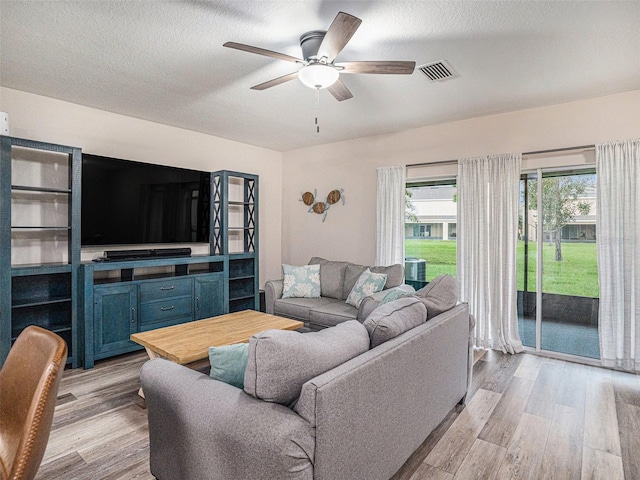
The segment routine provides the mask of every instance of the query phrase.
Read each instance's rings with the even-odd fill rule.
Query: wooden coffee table
[[[302,322],[251,310],[233,313],[134,334],[130,337],[132,341],[144,346],[150,358],[165,358],[177,363],[185,365],[194,363],[208,358],[208,350],[210,346],[218,346],[248,342],[251,336],[267,329],[295,330],[304,326]]]

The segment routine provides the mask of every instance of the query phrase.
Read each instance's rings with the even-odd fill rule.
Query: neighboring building
[[[588,203],[590,207],[588,215],[577,215],[566,225],[561,229],[561,237],[563,242],[595,242],[596,238],[596,188],[593,186],[587,188],[584,194],[578,197],[580,202]],[[537,230],[538,220],[537,211],[533,210],[529,210],[528,217],[528,237],[530,241],[535,241],[537,237]],[[548,242],[553,240],[550,236],[549,232],[544,232],[544,241]],[[523,239],[524,232],[520,230],[518,238]],[[523,209],[521,208],[521,217],[521,222]]]
[[[449,185],[442,186],[414,187],[410,188],[412,195],[409,201],[413,207],[412,218],[407,218],[405,225],[405,239],[420,239],[447,240],[456,238],[457,216],[457,205],[454,200],[456,192],[455,186]]]
[[[457,223],[457,205],[455,201],[456,187],[451,185],[444,186],[410,187],[411,195],[409,202],[413,207],[413,211],[408,213],[405,223],[405,239],[455,240]],[[596,238],[596,192],[595,187],[591,187],[580,197],[580,201],[589,203],[591,207],[588,215],[579,215],[562,228],[562,240],[569,242],[594,242]],[[530,209],[527,221],[528,225],[528,236],[531,241],[535,241],[537,233],[537,211]],[[518,238],[523,238],[524,232],[520,229]],[[545,233],[545,241],[549,241],[549,234]],[[521,209],[521,222],[523,210]]]

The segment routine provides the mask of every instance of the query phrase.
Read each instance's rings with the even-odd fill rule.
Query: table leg
[[[164,358],[164,357],[160,355],[156,352],[145,346],[145,350],[149,357],[149,359]],[[138,391],[138,395],[143,398],[145,398],[144,393],[142,389],[142,387],[140,387]]]

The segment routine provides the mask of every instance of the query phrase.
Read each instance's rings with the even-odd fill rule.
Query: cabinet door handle
[[[135,313],[135,309],[133,306],[131,309],[131,323],[135,323],[135,319],[136,317]]]
[[[170,307],[161,307],[160,310],[163,311],[169,311],[174,309],[176,307],[172,306],[168,306]]]
[[[173,290],[174,288],[174,286],[165,287],[161,286],[160,289],[162,291]]]
[[[196,310],[199,310],[200,309],[199,304],[199,297],[196,297]]]

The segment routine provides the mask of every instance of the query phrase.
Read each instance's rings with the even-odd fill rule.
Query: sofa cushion
[[[309,321],[310,317],[310,311],[318,308],[322,306],[334,303],[339,303],[344,304],[344,301],[327,297],[323,297],[319,298],[305,298],[277,299],[274,303],[274,315],[299,319],[303,321]]]
[[[388,289],[402,285],[404,280],[404,267],[400,264],[394,264],[389,266],[379,266],[371,267],[370,270],[374,273],[382,273],[387,275],[387,280],[385,284],[384,289]]]
[[[458,294],[458,285],[456,280],[450,275],[445,274],[437,277],[415,293],[416,297],[423,302],[427,309],[427,319],[430,319],[452,308],[457,304]]]
[[[284,264],[282,266],[284,280],[282,298],[319,298],[321,295],[320,280],[320,265],[293,266]]]
[[[358,309],[351,305],[343,301],[340,300],[335,302],[322,305],[314,308],[309,311],[309,322],[324,327],[330,327],[349,320],[357,320]]]
[[[244,382],[244,377],[248,356],[248,343],[241,343],[214,347],[209,347],[209,357],[211,365],[210,377],[224,382],[242,389]]]
[[[342,323],[334,327],[315,332],[307,333],[279,330],[267,330],[251,337],[249,344],[248,362],[244,380],[244,389],[246,393],[262,400],[291,406],[296,401],[305,382],[368,350],[369,346],[369,336],[365,327],[355,320]]]
[[[345,273],[348,263],[349,262],[335,261],[331,261],[318,257],[313,257],[308,264],[316,264],[320,265],[320,272],[321,294],[324,297],[329,297],[339,299],[344,299],[343,293]]]
[[[367,268],[360,276],[346,299],[346,303],[350,304],[357,308],[365,297],[383,290],[386,281],[387,275],[382,273],[373,273]]]
[[[375,309],[367,318],[363,324],[370,335],[371,349],[421,324],[426,322],[427,310],[423,303],[415,297],[407,297],[392,301]]]

